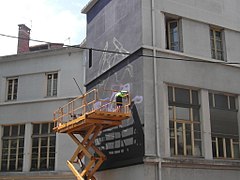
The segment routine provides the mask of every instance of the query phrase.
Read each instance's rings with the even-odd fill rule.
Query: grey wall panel
[[[107,159],[102,166],[102,169],[119,167],[143,162],[144,148],[143,121],[143,116],[144,112],[143,105],[143,84],[142,80],[143,72],[143,61],[137,56],[131,56],[127,58],[121,63],[115,66],[94,81],[87,85],[87,89],[95,88],[99,89],[99,97],[102,99],[109,99],[114,101],[114,95],[117,91],[113,92],[108,91],[104,92],[103,90],[125,90],[129,91],[131,99],[135,104],[135,109],[133,110],[132,117],[124,121],[123,124],[115,128],[105,130],[100,136],[97,141],[97,143],[101,150],[107,155]]]
[[[121,52],[132,52],[139,48],[142,42],[141,23],[141,1],[137,0],[129,0],[119,1],[113,0],[105,6],[101,11],[97,13],[93,19],[87,24],[87,45],[88,47],[114,51]],[[126,57],[125,55],[110,53],[105,53],[101,52],[93,51],[92,66],[91,68],[87,69],[87,82],[95,78],[120,61]],[[90,12],[86,15],[90,17]]]

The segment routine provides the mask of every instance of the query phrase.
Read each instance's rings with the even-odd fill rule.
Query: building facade
[[[84,54],[82,49],[77,48],[63,47],[65,48],[52,49],[30,52],[26,52],[14,55],[0,57],[0,153],[0,179],[74,179],[74,177],[68,168],[66,162],[71,156],[76,146],[66,134],[57,134],[52,130],[53,126],[53,112],[77,96],[82,95],[77,86],[75,80],[84,92],[84,73],[85,69],[84,60]]]
[[[131,179],[156,179],[167,180],[188,179],[203,180],[201,179],[222,180],[228,179],[235,180],[240,179],[240,164],[239,137],[240,117],[239,108],[240,100],[239,79],[240,71],[239,67],[240,59],[239,49],[240,35],[240,3],[236,0],[230,2],[226,0],[219,1],[211,0],[200,1],[194,0],[187,1],[179,0],[93,0],[81,11],[87,15],[87,47],[105,50],[101,51],[91,51],[86,71],[86,86],[87,90],[94,88],[103,89],[128,90],[135,106],[132,117],[120,127],[102,132],[97,145],[107,154],[107,161],[103,164],[102,169],[97,175],[98,179],[110,180]]]

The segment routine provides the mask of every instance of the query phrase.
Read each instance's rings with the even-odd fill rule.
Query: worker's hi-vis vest
[[[115,94],[115,97],[119,97],[123,98],[127,96],[127,95],[128,94],[119,92]]]

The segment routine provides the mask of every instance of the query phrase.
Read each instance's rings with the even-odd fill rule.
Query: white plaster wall
[[[202,57],[207,58],[211,58],[210,36],[209,33],[209,26],[210,25],[199,22],[190,20],[191,19],[182,19],[182,27],[183,45],[184,53]]]
[[[233,62],[240,62],[240,52],[239,54],[240,48],[240,32],[232,31],[228,29],[226,29],[224,30],[225,34],[225,39],[227,55],[227,60]]]
[[[225,65],[200,62],[179,61],[164,59],[158,59],[157,62],[159,82],[160,81],[176,84],[189,86],[196,87],[218,91],[227,92],[235,94],[240,94],[239,86],[240,82],[239,75],[240,77],[240,72],[238,67],[233,67]],[[164,53],[159,54],[163,56],[169,56]],[[179,55],[177,58],[182,58]],[[173,58],[176,58],[174,55]]]
[[[31,131],[28,127],[33,123],[52,122],[53,112],[60,107],[69,102],[70,99],[81,94],[73,79],[74,76],[83,92],[85,91],[83,87],[85,75],[84,65],[85,64],[82,50],[71,50],[65,49],[48,52],[38,52],[30,54],[5,57],[0,57],[0,125],[21,124],[27,124],[25,137],[27,141],[25,144],[25,149],[26,153],[24,159],[24,163],[30,163],[31,157]],[[66,160],[71,158],[71,156],[75,150],[76,144],[69,138],[67,134],[57,134],[56,143],[56,162],[55,171],[70,171],[66,164]],[[5,101],[6,95],[6,77],[18,76],[19,80],[18,87],[18,97],[16,101]],[[51,72],[57,72],[59,73],[58,80],[58,93],[57,97],[50,97],[46,98],[46,85],[47,81],[46,77],[46,73]],[[30,164],[24,164],[24,173],[26,174],[30,168]],[[2,177],[0,173],[0,179]]]
[[[18,101],[25,100],[29,100],[38,99],[42,98],[46,96],[46,74],[44,73],[38,73],[36,74],[20,75],[18,81]]]
[[[77,148],[77,146],[75,142],[66,134],[58,133],[56,139],[56,149],[55,166],[55,171],[69,171],[69,169],[67,165],[67,160],[70,160],[72,156]],[[76,169],[80,169],[80,167],[79,167]]]
[[[218,170],[200,169],[194,169],[176,168],[163,168],[162,171],[162,180],[192,180],[190,179],[199,180],[204,180],[202,179],[211,180],[227,180],[225,179],[234,180],[239,180],[240,178],[240,172],[236,170],[237,171],[230,170],[226,171],[222,170]]]
[[[6,78],[15,76],[19,77],[18,97],[18,101],[37,99],[42,99],[46,97],[46,88],[47,80],[45,74],[51,72],[59,72],[58,85],[58,97],[71,96],[76,96],[80,94],[78,89],[73,79],[74,77],[82,88],[84,83],[84,60],[82,51],[72,53],[67,51],[67,50],[59,54],[47,55],[39,57],[28,57],[27,55],[25,59],[18,60],[14,60],[6,62],[0,62],[0,74],[1,78],[0,85],[1,88],[0,93],[0,103],[5,101],[6,95]],[[82,91],[84,91],[83,87]]]
[[[97,172],[96,176],[98,180],[124,180],[122,179],[129,180],[155,180],[156,178],[156,169],[155,165],[149,164],[142,164],[140,165],[130,166],[122,168],[120,168],[109,170]]]
[[[200,0],[202,1],[196,0],[157,0],[159,1],[154,1],[157,3],[156,8],[164,12],[165,12],[177,15],[191,19],[193,19],[209,24],[217,25],[223,27],[228,27],[228,28],[233,30],[240,31],[240,4],[239,0],[231,0],[229,3],[229,0]]]
[[[53,117],[53,113],[54,111],[68,102],[68,99],[64,100],[58,101],[57,100],[51,101],[45,101],[39,102],[41,101],[36,102],[26,103],[21,103],[5,105],[0,105],[0,123],[3,124],[25,123],[28,122],[42,122],[46,121],[51,122]]]

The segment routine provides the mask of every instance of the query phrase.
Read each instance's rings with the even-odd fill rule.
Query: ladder
[[[106,156],[94,145],[94,143],[99,134],[102,130],[110,128],[121,125],[123,120],[130,118],[130,111],[129,107],[130,103],[130,98],[126,101],[124,101],[120,109],[116,106],[116,102],[108,98],[104,98],[100,99],[98,93],[98,89],[93,89],[85,94],[76,98],[60,108],[54,112],[54,126],[53,130],[58,133],[67,133],[76,144],[77,148],[71,158],[67,161],[67,165],[78,180],[94,180],[96,179],[94,175],[96,171],[100,168],[101,164],[106,160]],[[109,97],[114,97],[114,92],[108,93]],[[77,171],[76,164],[80,165],[80,170]]]

